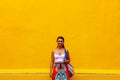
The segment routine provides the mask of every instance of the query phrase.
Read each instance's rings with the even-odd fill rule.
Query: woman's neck
[[[63,49],[63,47],[61,46],[56,47],[59,49]]]

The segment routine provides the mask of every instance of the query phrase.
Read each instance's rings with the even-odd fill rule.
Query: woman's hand
[[[50,71],[50,76],[52,79],[53,76],[51,72]]]
[[[69,63],[69,60],[65,59],[64,60],[65,63]]]

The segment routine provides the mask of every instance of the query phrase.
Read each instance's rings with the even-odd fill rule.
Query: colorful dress
[[[66,63],[65,65],[64,60],[66,56],[64,51],[64,54],[59,55],[55,53],[54,56],[55,63],[54,64],[52,71],[52,76],[53,74],[52,80],[70,80],[70,78],[68,74],[68,70],[67,65]],[[58,62],[63,62],[63,63],[56,63]]]
[[[53,74],[52,80],[70,80],[68,73],[68,70],[66,64],[55,64],[52,71],[52,76]]]

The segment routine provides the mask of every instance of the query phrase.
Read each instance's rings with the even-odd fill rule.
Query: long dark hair
[[[58,36],[57,39],[58,42],[58,39],[62,39],[64,43],[64,37],[60,36]],[[62,47],[65,48],[64,44],[63,43]]]

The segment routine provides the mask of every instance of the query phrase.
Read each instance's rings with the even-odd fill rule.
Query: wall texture
[[[41,68],[49,69],[50,58],[52,49],[56,48],[56,40],[57,36],[61,35],[64,36],[65,40],[65,45],[68,50],[69,50],[71,58],[71,62],[73,65],[75,69],[88,70],[94,69],[97,70],[120,70],[120,4],[119,0],[1,0],[0,3],[0,69],[43,69]]]

